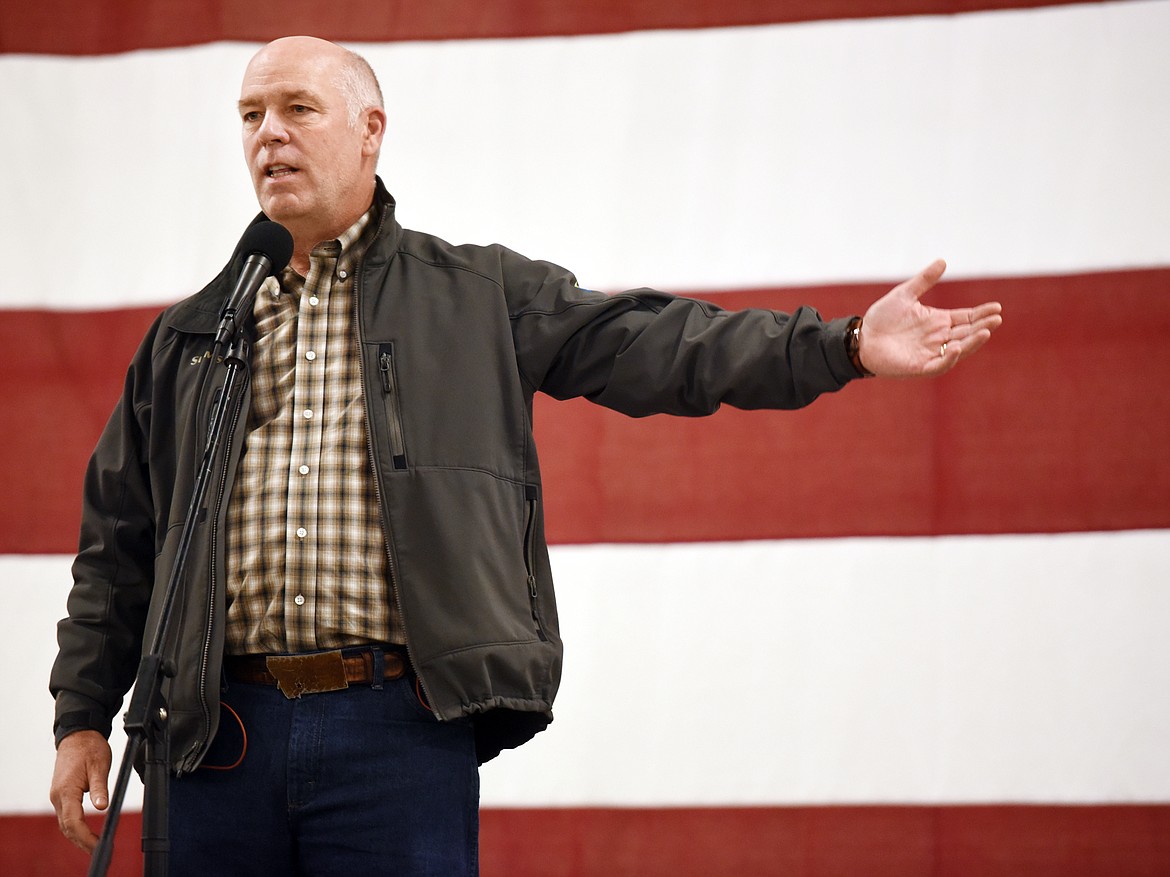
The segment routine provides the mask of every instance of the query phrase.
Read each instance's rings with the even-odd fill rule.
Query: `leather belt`
[[[351,684],[372,684],[377,681],[398,679],[406,675],[409,666],[405,655],[398,651],[370,647],[357,650],[340,650],[285,656],[270,655],[224,656],[224,670],[228,677],[237,681],[256,684],[275,685],[290,699],[305,695],[345,689]]]

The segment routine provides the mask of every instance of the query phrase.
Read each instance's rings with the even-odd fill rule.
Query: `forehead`
[[[305,57],[292,53],[262,53],[253,59],[246,70],[241,87],[240,103],[254,103],[277,99],[322,102],[334,99],[340,95],[334,81],[335,65],[323,57]]]

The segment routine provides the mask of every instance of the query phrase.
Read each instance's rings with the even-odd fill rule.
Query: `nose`
[[[276,142],[288,142],[287,130],[279,113],[271,112],[265,112],[261,123],[256,131],[256,135],[260,143],[265,145]]]

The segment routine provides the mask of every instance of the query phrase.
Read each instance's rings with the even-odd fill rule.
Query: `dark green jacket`
[[[648,290],[609,295],[580,289],[569,271],[498,247],[456,246],[398,225],[393,200],[379,182],[380,227],[358,273],[356,313],[371,461],[389,544],[389,559],[413,663],[439,718],[473,717],[481,762],[522,743],[550,723],[563,657],[541,509],[541,480],[532,430],[532,397],[539,390],[558,398],[581,396],[629,415],[707,415],[724,403],[743,408],[797,408],[857,377],[844,350],[845,319],[825,324],[811,308],[790,315],[762,310],[730,311]],[[153,629],[205,441],[211,392],[222,384],[222,363],[203,382],[204,365],[234,273],[231,264],[204,290],[160,314],[130,365],[123,393],[94,453],[86,475],[82,530],[67,618],[59,624],[60,652],[52,672],[57,738],[87,727],[106,733],[136,672],[145,631]],[[177,636],[168,648],[178,672],[167,688],[175,769],[194,770],[217,726],[225,611],[224,522],[249,399],[246,390],[234,407],[231,438],[215,472],[193,541]]]

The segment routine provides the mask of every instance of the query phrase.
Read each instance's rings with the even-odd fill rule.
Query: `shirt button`
[[[301,475],[305,475],[309,473],[310,467],[307,465],[302,464],[298,470]]]
[[[339,270],[338,275],[339,279],[344,280],[349,276],[346,270]]]
[[[303,539],[307,536],[307,532],[306,528],[301,527],[296,530],[296,534],[298,537]]]
[[[305,602],[305,597],[299,594],[294,597],[294,603],[299,606],[303,606]]]
[[[309,305],[316,307],[319,303],[319,298],[316,296],[311,296],[309,299]]]
[[[311,419],[313,415],[313,411],[309,409],[305,409],[303,412],[304,419]]]
[[[314,361],[316,358],[316,353],[313,351],[307,351],[305,356],[308,361]]]

